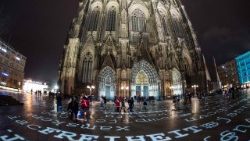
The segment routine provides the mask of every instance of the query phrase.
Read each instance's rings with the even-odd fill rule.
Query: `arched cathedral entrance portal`
[[[115,71],[110,67],[108,66],[104,68],[100,71],[99,76],[98,85],[99,83],[99,88],[98,93],[99,91],[99,96],[104,96],[108,99],[113,99],[115,95],[116,85],[115,86],[116,82]]]
[[[139,95],[144,97],[148,97],[149,95],[149,90],[148,92],[149,88],[148,90],[149,84],[149,80],[147,75],[142,69],[139,73],[138,71],[138,74],[137,74],[135,82],[136,86],[136,93],[137,97]]]
[[[159,96],[159,86],[160,82],[159,77],[156,71],[149,63],[144,60],[143,60],[134,64],[132,70],[132,75],[131,92],[131,96],[141,96],[148,97],[152,96],[157,97]]]

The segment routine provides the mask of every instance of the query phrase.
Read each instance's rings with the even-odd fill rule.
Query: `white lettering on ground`
[[[128,141],[146,141],[143,135],[138,135],[140,136],[126,136],[127,140]]]
[[[174,130],[167,133],[172,133],[176,135],[175,138],[182,138],[188,136],[190,134],[187,133],[183,134],[179,132],[182,130]]]
[[[14,141],[18,140],[16,141],[21,140],[25,140],[23,137],[17,134],[13,134],[15,135],[12,137],[10,137],[7,135],[0,136],[0,139],[3,141]]]
[[[76,133],[65,131],[61,131],[61,133],[57,135],[53,136],[56,138],[63,139],[65,138],[71,141],[75,140],[72,138],[77,136],[77,134]]]
[[[49,127],[46,127],[46,129],[41,130],[37,131],[39,132],[46,135],[54,132],[60,132],[61,130]]]
[[[105,139],[109,139],[109,141],[115,141],[115,139],[119,139],[121,137],[119,136],[104,136]]]
[[[167,141],[171,140],[171,138],[167,136],[166,137],[164,133],[156,133],[158,134],[145,135],[149,137],[150,137],[152,141]]]
[[[81,135],[80,139],[76,140],[79,141],[98,141],[96,139],[100,138],[99,137],[99,136],[94,135],[80,134]]]

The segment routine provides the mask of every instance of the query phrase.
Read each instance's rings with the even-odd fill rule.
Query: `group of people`
[[[76,122],[78,118],[79,119],[82,119],[87,121],[88,122],[89,122],[90,116],[90,112],[89,110],[90,106],[91,98],[83,94],[80,98],[80,99],[79,101],[77,96],[75,96],[71,97],[68,103],[68,107],[67,109],[69,113],[71,119],[75,120]]]
[[[128,110],[131,112],[133,112],[134,105],[134,101],[133,97],[132,97],[128,99],[125,97],[115,97],[114,100],[115,111],[118,112],[124,112],[124,113]],[[127,108],[129,109],[126,109],[126,105],[125,103],[127,102],[129,107]]]
[[[103,108],[106,108],[107,100],[105,96],[101,96],[100,99],[100,101],[101,105],[99,105]]]
[[[228,90],[225,90],[222,92],[225,98],[232,99],[238,98],[240,96],[239,93],[240,89],[238,89],[234,87],[231,87],[233,88],[229,88]]]
[[[128,110],[129,112],[133,112],[134,107],[134,103],[136,99],[138,101],[136,102],[140,105],[142,102],[143,104],[143,110],[147,110],[147,99],[142,97],[133,97],[135,98],[131,97],[130,98],[122,97],[115,97],[114,100],[115,111],[118,112],[124,112],[124,113]],[[126,108],[126,101],[128,104],[128,108]]]
[[[191,105],[191,98],[195,95],[191,94],[193,93],[187,92],[183,95],[184,100],[183,98],[184,102],[184,104],[190,103]],[[179,95],[173,95],[173,103],[177,103],[181,100],[181,96]]]
[[[69,101],[67,110],[69,114],[70,119],[76,121],[80,119],[82,119],[88,122],[89,122],[90,117],[90,113],[89,108],[90,108],[91,98],[83,94],[80,98],[79,100],[77,96],[72,96]],[[127,111],[132,112],[133,112],[134,104],[134,99],[133,97],[129,98],[123,97],[115,97],[113,103],[114,101],[115,112],[122,112],[126,113]],[[106,108],[107,100],[105,96],[101,96],[103,97],[100,97],[100,107]],[[146,109],[147,103],[146,99],[140,99],[139,103],[143,100],[143,109],[147,110]],[[57,101],[59,101],[59,103],[57,104],[61,105],[61,97],[59,96],[57,96]],[[126,107],[126,103],[128,103],[128,108]]]

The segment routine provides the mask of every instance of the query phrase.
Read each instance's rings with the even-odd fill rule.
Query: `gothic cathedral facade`
[[[141,96],[148,97],[152,96],[157,97],[163,97],[182,94],[185,90],[191,88],[191,85],[196,84],[201,85],[203,72],[202,65],[201,51],[191,24],[180,0],[80,0],[79,5],[78,14],[73,20],[66,43],[65,43],[63,55],[60,65],[59,78],[60,91],[65,94],[71,94],[84,92],[89,93],[89,89],[86,89],[87,85],[95,85],[95,90],[91,92],[97,96],[106,96],[109,100],[116,96]]]

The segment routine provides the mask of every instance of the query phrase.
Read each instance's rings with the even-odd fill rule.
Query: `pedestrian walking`
[[[106,109],[107,100],[105,95],[104,97],[103,95],[104,105],[104,109]]]
[[[70,115],[70,119],[77,121],[77,117],[78,111],[79,110],[78,105],[77,98],[76,97],[72,97],[70,103],[68,105],[67,111],[68,110]]]
[[[130,112],[133,112],[134,102],[133,97],[131,97],[128,101],[129,107],[130,108],[128,108]]]
[[[82,97],[81,101],[81,105],[83,118],[85,120],[88,122],[89,122],[90,114],[89,112],[90,102],[87,96],[86,95]]]
[[[191,101],[192,95],[189,91],[188,96],[188,100],[191,105]]]
[[[101,103],[100,107],[103,108],[104,106],[104,99],[102,95],[100,98],[100,105]]]
[[[116,98],[115,100],[115,104],[116,112],[120,112],[120,102],[119,98]]]
[[[127,113],[126,112],[125,99],[126,98],[123,98],[121,102],[121,112]]]
[[[146,99],[144,99],[143,106],[143,110],[145,110],[146,112],[147,108],[147,103]]]
[[[60,94],[61,93],[57,93],[56,102],[57,100],[57,112],[60,112],[58,113],[62,112],[62,98]]]

